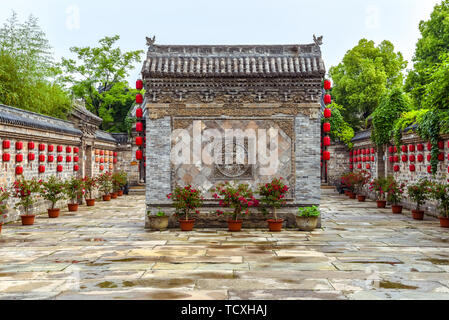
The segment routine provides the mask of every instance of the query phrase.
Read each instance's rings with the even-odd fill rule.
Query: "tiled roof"
[[[354,139],[353,137],[352,142],[363,140],[369,139],[371,136],[371,130],[365,130],[367,131],[362,131],[355,134]]]
[[[109,133],[99,130],[97,130],[95,134],[95,138],[99,140],[104,140],[102,141],[117,143],[116,139]]]
[[[150,47],[142,72],[148,77],[169,77],[173,76],[180,77],[304,77],[325,74],[325,66],[321,56],[321,51],[319,46],[313,44],[309,45],[279,45],[229,46],[156,46]]]

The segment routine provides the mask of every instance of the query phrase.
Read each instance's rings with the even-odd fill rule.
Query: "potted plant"
[[[366,201],[366,197],[364,194],[363,190],[365,186],[368,182],[371,177],[371,175],[368,171],[364,170],[363,170],[358,173],[354,174],[356,175],[355,182],[355,188],[357,196],[359,202],[364,202]]]
[[[195,223],[195,219],[191,219],[191,215],[194,211],[196,214],[200,214],[197,208],[202,207],[204,199],[200,190],[195,189],[190,185],[185,187],[176,186],[174,192],[168,195],[167,194],[167,198],[172,200],[176,211],[176,216],[183,215],[185,219],[179,219],[180,226],[182,231],[192,231]]]
[[[387,179],[387,199],[392,205],[392,212],[395,214],[401,214],[403,208],[400,204],[401,201],[403,196],[405,185],[404,183],[399,184],[391,175]]]
[[[440,213],[440,217],[439,218],[441,227],[445,228],[449,228],[449,186],[448,184],[444,184],[434,183],[431,189],[431,194],[433,199],[437,200],[439,204]]]
[[[60,209],[56,207],[57,202],[65,198],[64,191],[64,183],[59,179],[52,175],[46,182],[42,182],[40,188],[40,195],[46,200],[51,202],[51,206],[48,211],[49,218],[58,218],[60,213]]]
[[[24,213],[21,215],[22,225],[27,226],[34,225],[35,220],[35,216],[32,212],[32,207],[35,202],[34,193],[39,192],[39,185],[38,181],[34,178],[30,180],[24,179],[26,178],[22,178],[14,182],[12,192],[13,190],[13,196],[19,200],[14,207],[18,210],[23,209]]]
[[[255,199],[253,193],[248,184],[239,184],[227,182],[218,185],[216,188],[211,189],[211,192],[216,193],[212,196],[217,200],[220,200],[219,205],[223,208],[230,208],[234,210],[230,212],[224,212],[218,209],[216,214],[221,215],[226,214],[231,216],[232,218],[228,220],[228,227],[230,232],[239,232],[242,228],[243,220],[239,219],[241,214],[249,215],[251,207],[258,207],[259,201]]]
[[[8,190],[5,188],[0,187],[0,233],[1,235],[2,226],[4,222],[5,222],[7,218],[7,214],[5,214],[6,208],[7,210],[7,205],[6,203],[9,198],[10,194]]]
[[[416,209],[412,211],[413,219],[418,220],[424,220],[424,211],[420,209],[430,197],[429,189],[430,185],[428,180],[422,179],[417,183],[408,187],[408,194],[410,198],[416,205]]]
[[[355,199],[356,197],[355,190],[355,186],[358,180],[358,177],[356,173],[350,172],[342,176],[342,181],[348,190],[348,195],[350,199]]]
[[[110,201],[111,199],[112,182],[110,173],[105,173],[101,175],[100,175],[98,179],[99,187],[100,185],[99,189],[103,194],[103,201]]]
[[[147,213],[149,224],[149,228],[152,230],[162,231],[167,230],[169,222],[169,218],[159,207],[159,211],[156,215],[152,215],[151,211],[148,211]]]
[[[126,185],[127,181],[127,177],[126,173],[122,172],[116,172],[111,175],[112,182],[112,189],[113,187],[112,199],[116,199],[118,198],[120,192],[123,196],[123,192],[122,188]]]
[[[118,196],[120,197],[124,195],[124,190],[123,190],[127,184],[128,180],[128,176],[126,172],[124,171],[119,172],[120,175],[119,184]]]
[[[374,191],[376,195],[377,208],[386,208],[387,201],[386,200],[386,187],[387,179],[383,178],[375,178],[370,184],[370,191]]]
[[[64,187],[66,196],[69,201],[68,206],[68,208],[70,212],[74,212],[78,211],[79,204],[78,203],[79,199],[82,199],[83,196],[85,191],[83,187],[83,183],[82,180],[76,177],[73,177],[67,181],[66,182]]]
[[[93,196],[94,191],[97,189],[97,178],[85,177],[82,182],[83,182],[83,187],[85,191],[85,195],[86,203],[88,207],[92,207],[95,206],[95,199]]]
[[[296,218],[297,226],[301,231],[307,231],[309,232],[315,230],[317,226],[319,217],[320,215],[320,211],[317,206],[314,206],[310,207],[298,208],[298,214]]]
[[[277,178],[272,180],[272,182],[259,186],[258,194],[261,196],[260,200],[262,213],[266,214],[268,213],[267,208],[271,208],[274,219],[267,220],[269,227],[270,231],[275,232],[281,232],[284,221],[283,219],[278,219],[277,211],[281,206],[286,204],[286,196],[289,190],[289,187],[283,183],[283,178],[277,179]]]

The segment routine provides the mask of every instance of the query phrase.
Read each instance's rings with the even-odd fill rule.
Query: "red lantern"
[[[419,154],[417,158],[418,160],[418,162],[423,162],[424,160],[424,156],[421,154]]]
[[[99,171],[104,171],[104,166],[102,165],[100,165],[99,169],[101,170]]]
[[[72,159],[71,156],[66,156],[66,162],[69,163],[73,160]]]
[[[394,162],[399,162],[399,156],[394,156]]]
[[[331,141],[330,137],[324,137],[323,140],[323,144],[326,148],[327,147],[331,145]]]
[[[329,80],[324,80],[324,84],[323,86],[325,90],[330,90],[331,88],[331,81]]]
[[[323,157],[324,161],[329,161],[330,159],[330,153],[329,151],[325,151],[323,154]]]
[[[15,160],[16,158],[16,162],[19,163],[23,162],[23,155],[21,154],[17,154]]]
[[[440,161],[444,161],[445,158],[444,153],[440,153],[438,156],[438,160]]]
[[[75,163],[79,162],[79,157],[77,156],[74,157],[74,162],[77,162]]]
[[[354,154],[353,151],[350,151],[349,155],[350,155],[351,158]]]
[[[69,146],[67,146],[66,149],[66,153],[71,153],[72,152],[72,148]]]
[[[74,170],[75,172],[79,171],[79,165],[74,165]]]
[[[407,151],[408,153],[408,149],[406,145],[403,145],[402,148],[402,152],[406,153]]]
[[[143,123],[141,122],[137,122],[136,125],[136,131],[139,132],[143,132]]]
[[[100,158],[100,163],[104,163],[104,158]]]
[[[23,143],[21,142],[16,142],[15,146],[16,148],[16,150],[22,150],[23,148]]]
[[[35,160],[35,154],[33,153],[29,153],[28,156],[28,161],[30,161],[30,162]]]
[[[389,152],[390,154],[394,153],[394,147],[392,146],[390,147],[389,148]]]
[[[136,159],[138,160],[142,160],[143,158],[143,152],[141,150],[137,150],[136,155]],[[323,154],[324,155],[326,152]]]
[[[28,143],[28,150],[34,150],[35,146],[35,143],[31,141],[29,142]]]
[[[332,100],[331,95],[327,94],[324,96],[324,101],[325,105],[328,105],[332,103]]]
[[[16,167],[15,171],[16,175],[22,175],[23,173],[23,167],[21,166],[17,166],[19,167]]]
[[[41,154],[40,156],[39,154],[39,162],[45,162],[46,156]]]
[[[371,165],[369,164],[367,164],[366,166],[366,170],[367,168],[368,170],[371,169]]]
[[[38,170],[40,174],[41,173],[45,173],[45,166],[44,165],[40,165]]]
[[[63,146],[57,146],[57,151],[58,153],[63,152]]]
[[[136,81],[136,89],[138,90],[142,90],[143,88],[143,81],[139,79],[139,80]]]
[[[4,149],[9,149],[11,146],[11,144],[9,140],[4,140],[2,143],[3,150]]]
[[[142,146],[143,144],[143,138],[141,137],[136,137],[136,145],[138,146]]]
[[[136,111],[136,117],[139,118],[143,118],[143,110],[142,108],[138,108]]]
[[[332,117],[332,113],[331,109],[327,108],[324,110],[324,118],[328,119]]]
[[[9,162],[11,157],[10,154],[6,153],[4,153],[2,157],[3,162]]]
[[[331,130],[331,124],[329,123],[324,123],[323,127],[323,131],[326,133],[329,133]]]
[[[394,153],[397,153],[398,151],[398,150],[397,146],[394,146]]]
[[[372,155],[373,154],[375,154],[375,149],[373,147],[371,150]]]
[[[409,158],[410,163],[411,162],[415,162],[416,158],[415,155],[410,155]]]
[[[57,158],[57,162],[60,162],[58,163],[63,162],[63,156],[58,156]]]
[[[429,163],[432,159],[432,156],[430,155],[427,156],[427,160]]]
[[[394,167],[394,171],[397,172],[401,171],[400,170],[400,166],[399,165],[395,165]]]
[[[429,151],[433,150],[432,149],[432,144],[429,142],[427,145],[428,152]]]
[[[351,163],[350,168],[351,171],[352,169],[353,171],[354,167]]]
[[[390,163],[394,163],[394,158],[395,157],[391,156],[390,155],[389,160]]]
[[[427,171],[430,175],[432,172],[432,166],[428,166],[427,169]]]
[[[116,159],[114,159],[113,162],[115,164],[119,161]]]
[[[54,161],[54,156],[53,155],[49,155],[48,157],[48,161],[49,163],[53,163]]]
[[[362,169],[362,164],[358,164],[358,169]]]
[[[118,155],[117,151],[116,153],[115,151],[113,154],[114,157],[117,157]]]
[[[411,172],[415,172],[416,170],[416,168],[414,164],[411,164],[409,168]]]
[[[48,145],[48,152],[53,152],[54,150],[54,146],[52,145]]]
[[[372,163],[373,162],[375,161],[375,157],[373,155],[371,158]]]
[[[362,152],[363,155],[366,155],[366,149],[363,149]]]
[[[101,156],[104,156],[104,152],[105,154],[104,150],[101,150],[100,153]]]
[[[63,166],[62,165],[58,165],[57,168],[57,172],[63,172]]]
[[[142,94],[137,94],[136,97],[136,103],[138,104],[142,104],[143,102],[143,98]]]
[[[444,141],[439,141],[438,144],[439,149],[444,149]]]
[[[362,157],[360,155],[358,158],[358,162],[362,162]]]
[[[44,145],[46,144],[39,144],[38,148],[40,152],[41,150],[41,152],[45,151],[46,146]]]
[[[353,158],[349,158],[349,162],[352,163],[354,162]]]
[[[75,154],[79,153],[79,148],[77,147],[74,148],[74,153],[77,153]]]
[[[424,151],[424,145],[421,143],[417,145],[417,150],[420,151]]]
[[[411,152],[415,152],[415,145],[409,145],[409,151]]]

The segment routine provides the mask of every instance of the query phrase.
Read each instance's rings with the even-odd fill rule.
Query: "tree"
[[[23,24],[18,21],[17,15],[14,13],[0,29],[0,103],[60,118],[65,118],[68,111],[71,107],[71,101],[70,97],[56,80],[56,76],[60,72],[53,60],[51,49],[45,34],[38,25],[38,20],[31,15]]]
[[[419,27],[422,37],[417,41],[415,54],[413,59],[414,65],[414,69],[409,71],[405,84],[406,91],[412,95],[415,105],[419,108],[424,103],[424,99],[426,88],[425,88],[431,74],[430,69],[442,62],[442,54],[449,52],[449,0],[443,0],[440,5],[436,5],[429,21],[421,21]]]
[[[342,114],[345,120],[356,130],[362,129],[364,122],[378,106],[381,98],[388,90],[402,85],[403,81],[402,71],[408,65],[400,52],[395,53],[393,44],[386,40],[376,47],[374,42],[363,39],[354,48],[348,51],[339,65],[331,68],[329,73],[333,80],[334,86],[332,90],[332,94],[336,103],[345,107]]]
[[[345,144],[352,149],[353,145],[352,140],[355,134],[354,131],[344,119],[341,112],[344,112],[344,108],[336,103],[334,103],[328,107],[332,110],[332,117],[328,119],[322,118],[322,122],[330,122],[332,130],[329,135],[333,142],[334,141],[341,142]]]
[[[75,53],[80,64],[71,59],[63,59],[61,64],[65,73],[63,80],[65,83],[69,84],[73,93],[76,97],[81,98],[85,101],[87,109],[103,119],[102,129],[110,131],[122,131],[125,126],[125,117],[133,103],[135,95],[137,91],[130,88],[126,80],[130,70],[134,68],[133,64],[140,61],[140,57],[143,51],[132,51],[122,53],[121,49],[113,47],[120,38],[118,35],[111,37],[106,37],[100,40],[98,47],[71,47],[71,52]]]

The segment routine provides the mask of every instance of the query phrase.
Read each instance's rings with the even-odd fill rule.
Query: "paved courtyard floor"
[[[449,231],[440,228],[437,220],[429,219],[423,222],[418,222],[405,215],[393,215],[390,210],[377,209],[374,202],[359,203],[328,191],[322,197],[323,229],[308,233],[291,230],[277,234],[261,230],[248,230],[233,234],[223,230],[200,230],[190,233],[182,233],[176,230],[159,233],[144,231],[144,196],[128,196],[110,203],[101,202],[93,209],[82,207],[78,213],[63,212],[61,218],[54,220],[39,216],[35,226],[25,228],[16,223],[4,226],[0,239],[0,299],[270,299],[449,299]]]

